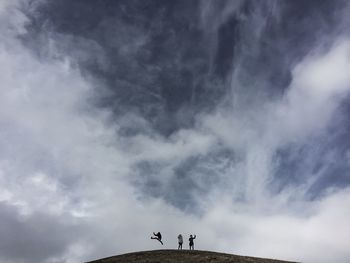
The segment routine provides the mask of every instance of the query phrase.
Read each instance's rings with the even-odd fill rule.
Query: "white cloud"
[[[330,51],[323,55],[318,53],[309,55],[300,64],[296,66],[293,72],[293,80],[289,90],[284,99],[280,105],[272,105],[272,116],[270,124],[278,122],[280,130],[276,130],[281,134],[275,134],[272,136],[285,136],[284,140],[299,140],[306,139],[310,134],[322,131],[329,122],[335,111],[338,104],[350,89],[350,78],[347,69],[350,65],[350,47],[349,40],[340,40],[333,45]]]

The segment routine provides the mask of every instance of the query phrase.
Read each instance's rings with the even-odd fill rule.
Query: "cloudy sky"
[[[349,262],[350,258],[350,19],[350,3],[344,0],[306,1],[253,1],[178,0],[174,1],[64,0],[0,0],[0,261],[6,263],[75,263],[132,251],[177,247],[177,235],[197,234],[196,248],[245,255],[309,262]],[[162,231],[165,247],[149,238],[153,231]]]

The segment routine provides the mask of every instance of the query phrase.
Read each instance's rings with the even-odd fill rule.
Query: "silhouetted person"
[[[178,249],[181,249],[182,251],[183,238],[181,234],[179,234],[178,237]]]
[[[194,250],[194,241],[193,241],[196,237],[196,235],[192,236],[193,235],[190,235],[189,242],[189,246],[190,250]]]
[[[155,239],[158,240],[163,246],[163,242],[161,241],[162,237],[160,232],[156,233],[153,232],[153,235],[156,237],[151,237],[151,239]]]

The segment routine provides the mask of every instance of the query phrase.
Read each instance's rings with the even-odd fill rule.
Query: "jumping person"
[[[181,234],[179,234],[178,237],[178,249],[181,249],[182,251],[183,238]]]
[[[196,235],[192,236],[193,235],[190,235],[189,242],[189,246],[190,250],[194,250],[194,241],[193,241],[196,237]]]
[[[153,232],[153,234],[155,237],[152,236],[151,239],[155,239],[158,240],[163,246],[163,244],[162,240],[161,242],[162,236],[160,232],[156,233]]]

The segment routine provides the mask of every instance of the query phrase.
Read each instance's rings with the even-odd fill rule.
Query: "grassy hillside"
[[[244,263],[286,263],[290,261],[287,261],[250,257],[227,254],[205,251],[194,251],[184,250],[180,251],[176,250],[156,250],[152,251],[147,251],[131,253],[110,257],[89,262],[90,263],[120,263],[124,262],[139,263],[155,263],[194,262],[192,263],[200,262],[204,263],[208,262],[213,263],[229,262]]]

